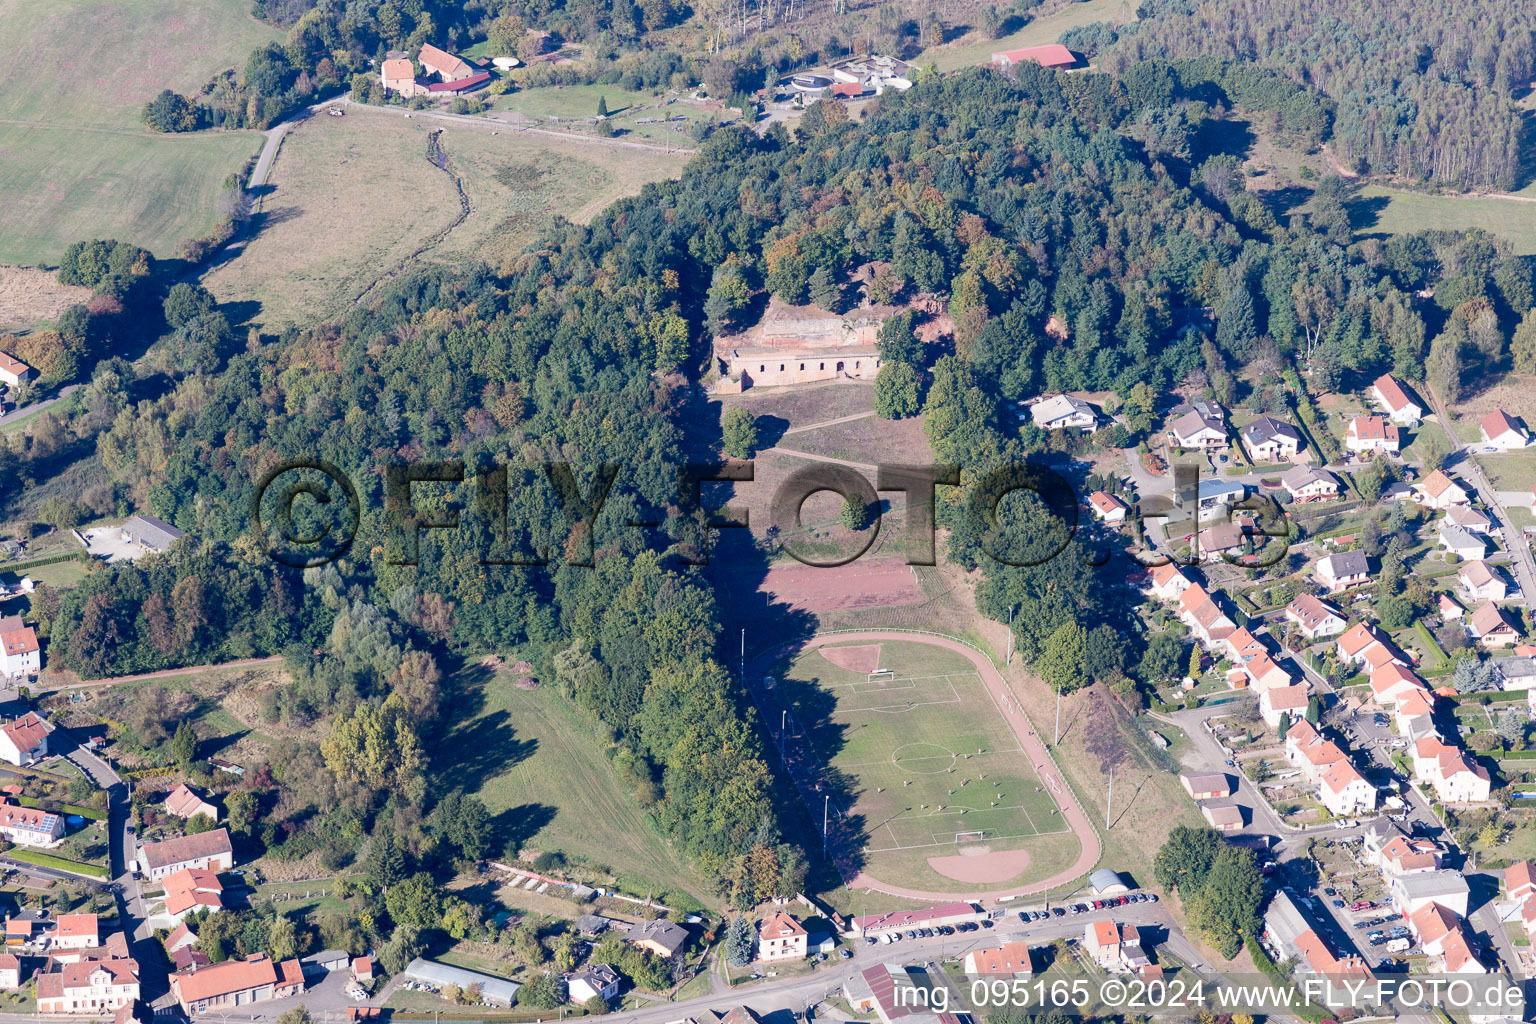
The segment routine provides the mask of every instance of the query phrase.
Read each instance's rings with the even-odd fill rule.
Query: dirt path
[[[759,452],[758,454],[775,453],[826,463],[835,464],[867,471],[873,473],[878,471],[878,467],[872,464],[863,463],[786,448],[776,446]]]
[[[1054,763],[1041,737],[1037,734],[1009,685],[985,655],[964,643],[945,637],[900,631],[873,630],[822,635],[784,645],[754,657],[748,678],[761,678],[758,667],[792,645],[808,651],[828,644],[905,641],[927,644],[958,653],[970,660],[998,709],[1060,809],[1064,820],[1080,843],[1079,856],[1069,868],[1049,878],[1022,886],[989,891],[937,892],[916,890],[888,884],[862,871],[844,882],[849,889],[869,889],[908,899],[932,901],[981,900],[1040,893],[1079,879],[1093,869],[1102,855],[1098,835]]]
[[[791,427],[783,432],[783,436],[785,436],[872,417],[876,414],[872,409],[871,410],[820,422]]]
[[[413,252],[398,262],[392,270],[374,280],[356,296],[352,304],[359,305],[382,284],[400,277],[414,262],[439,245],[471,215],[472,208],[461,177],[448,167],[448,155],[442,144],[443,129],[439,128],[429,132],[425,157],[428,162],[449,177],[456,191],[461,208],[457,216],[447,225],[428,239]]]
[[[88,688],[107,687],[116,684],[127,683],[153,679],[193,675],[212,670],[254,667],[281,664],[283,660],[282,655],[269,657],[239,660],[230,662],[186,667],[176,669],[118,677],[112,677],[78,682],[38,690],[38,696],[49,693]]]

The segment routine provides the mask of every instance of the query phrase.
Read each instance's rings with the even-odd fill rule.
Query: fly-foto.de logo
[[[1065,555],[1103,566],[1117,549],[1144,567],[1219,559],[1257,568],[1283,559],[1289,529],[1274,500],[1249,494],[1243,484],[1205,478],[1194,464],[1174,465],[1168,492],[1126,502],[1125,529],[1083,528],[1080,494],[1062,473],[1046,463],[1028,460],[975,472],[945,465],[878,465],[873,479],[849,466],[819,463],[797,469],[776,484],[769,504],[766,531],[780,550],[806,565],[831,568],[857,561],[878,539],[888,508],[901,508],[899,547],[910,565],[936,565],[936,506],[952,510],[946,525],[970,531],[985,555],[1004,565],[1031,566]],[[584,466],[554,462],[469,468],[462,460],[406,462],[354,479],[328,460],[292,459],[269,469],[257,483],[249,510],[252,531],[275,562],[298,569],[323,565],[346,556],[363,528],[376,527],[387,564],[418,565],[424,531],[472,531],[482,566],[595,565],[594,535],[616,527],[673,536],[668,519],[691,526],[700,539],[678,557],[686,565],[707,565],[712,532],[752,528],[748,511],[706,507],[704,484],[752,484],[756,476],[752,460],[682,464],[676,471],[676,489],[661,509],[625,493],[624,467],[614,464]],[[850,546],[831,554],[805,536],[801,515],[808,498],[826,491],[867,510],[866,525],[850,532]],[[368,519],[367,507],[382,507],[382,521]]]

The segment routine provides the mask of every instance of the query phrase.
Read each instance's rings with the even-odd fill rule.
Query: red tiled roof
[[[219,997],[238,992],[278,983],[277,967],[266,954],[255,954],[244,960],[233,960],[174,975],[170,981],[180,1001],[191,1003]]]
[[[1375,381],[1374,385],[1389,410],[1397,412],[1409,407],[1418,405],[1408,395],[1400,383],[1391,374],[1384,374]]]
[[[96,937],[99,933],[97,914],[66,914],[58,916],[55,934],[58,938],[87,936]]]

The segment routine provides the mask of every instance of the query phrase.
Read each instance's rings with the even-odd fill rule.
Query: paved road
[[[50,398],[33,402],[23,407],[19,407],[11,412],[0,416],[0,427],[36,413],[40,413],[61,401],[81,385],[71,384],[61,388],[57,394]]]
[[[986,891],[967,889],[958,881],[953,890],[942,893],[910,889],[883,882],[862,871],[845,883],[850,889],[866,888],[905,898],[936,901],[957,899],[980,900],[1043,893],[1083,877],[1098,863],[1101,853],[1098,834],[1078,803],[1075,795],[1061,778],[1041,737],[1037,734],[1006,681],[984,655],[961,642],[944,637],[892,631],[869,631],[816,637],[792,643],[804,651],[830,643],[918,642],[940,647],[962,655],[971,661],[996,705],[999,714],[1009,726],[1060,809],[1065,822],[1078,839],[1080,847],[1078,858],[1069,868],[1051,877],[1025,886]],[[764,668],[787,644],[756,656],[747,669],[748,687],[761,708],[761,694],[753,682],[761,682]]]
[[[1503,529],[1504,542],[1511,555],[1522,602],[1529,603],[1536,595],[1536,562],[1533,558],[1530,544],[1521,529],[1509,515],[1500,492],[1494,489],[1477,458],[1478,445],[1463,445],[1450,429],[1451,420],[1443,403],[1427,384],[1422,390],[1435,413],[1440,427],[1447,439],[1452,453],[1448,463],[1460,456],[1460,460],[1455,463],[1464,481],[1474,489]]]
[[[109,861],[113,890],[119,905],[119,917],[133,953],[140,966],[140,981],[146,1000],[151,1000],[166,991],[168,985],[163,955],[149,925],[140,881],[127,868],[136,850],[136,840],[131,830],[131,796],[128,784],[102,759],[82,746],[77,746],[63,754],[99,787],[108,792]]]

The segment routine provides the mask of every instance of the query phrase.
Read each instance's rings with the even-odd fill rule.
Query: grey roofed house
[[[688,941],[689,935],[686,929],[671,921],[663,919],[638,922],[629,928],[625,936],[626,940],[632,943],[650,943],[665,949],[668,956],[676,953]]]
[[[598,915],[586,914],[577,918],[574,923],[578,932],[585,935],[599,935],[610,926],[610,919]]]
[[[136,515],[123,524],[122,533],[125,539],[153,551],[162,552],[166,550],[185,534],[180,530],[153,516],[147,515]]]
[[[1453,552],[1477,551],[1479,556],[1487,552],[1486,543],[1475,535],[1460,527],[1442,525],[1438,532],[1438,543]]]
[[[1339,579],[1360,574],[1366,574],[1369,570],[1369,562],[1368,557],[1364,551],[1359,548],[1333,554],[1320,561],[1327,562],[1334,578]]]
[[[1296,428],[1287,423],[1268,416],[1261,416],[1243,427],[1240,431],[1243,441],[1248,444],[1261,444],[1275,438],[1285,438],[1300,445],[1300,435]]]
[[[1536,659],[1528,656],[1514,656],[1490,659],[1506,690],[1523,690],[1536,689]]]
[[[1296,940],[1313,927],[1300,909],[1285,891],[1275,893],[1263,916],[1264,930],[1272,946],[1283,960],[1297,956]]]
[[[476,972],[434,961],[417,958],[410,963],[402,973],[410,978],[441,987],[450,984],[456,985],[462,990],[474,985],[480,986],[481,996],[485,1002],[509,1007],[515,1004],[519,983],[506,979]]]
[[[1465,896],[1469,894],[1470,888],[1464,876],[1460,872],[1449,870],[1436,870],[1428,872],[1401,876],[1394,881],[1404,896],[1409,900],[1428,899],[1451,896]]]

